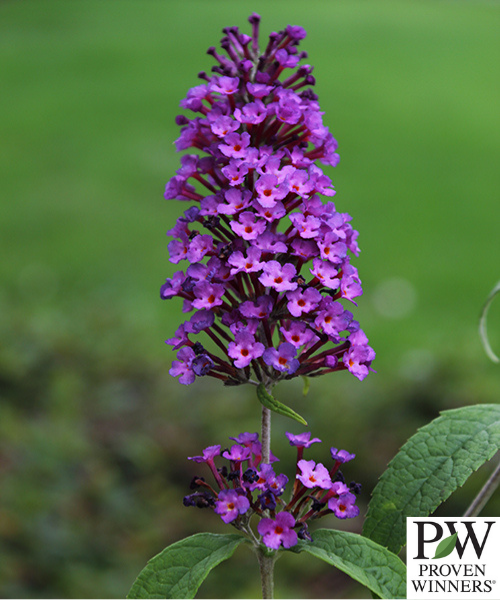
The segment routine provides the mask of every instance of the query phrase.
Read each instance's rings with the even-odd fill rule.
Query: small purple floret
[[[342,463],[342,464],[350,461],[354,459],[356,455],[352,454],[347,451],[342,449],[340,451],[336,448],[331,448],[330,451],[333,460]]]
[[[220,515],[222,520],[226,523],[229,523],[237,519],[239,515],[245,514],[250,507],[249,499],[246,496],[238,494],[235,490],[223,490],[218,494],[218,499],[215,503],[215,512]]]
[[[210,446],[203,450],[202,456],[187,457],[190,460],[192,460],[197,463],[209,462],[213,462],[214,458],[220,455],[221,449],[221,445],[214,445]]]
[[[356,496],[348,491],[347,493],[343,493],[337,498],[331,498],[328,502],[328,507],[339,519],[353,518],[359,515],[359,507],[355,505]]]
[[[296,349],[292,344],[285,342],[280,345],[278,349],[272,348],[267,348],[263,354],[263,359],[266,364],[281,372],[285,372],[289,374],[293,374],[298,369],[300,364],[298,360],[295,358],[297,353]]]
[[[322,441],[318,438],[311,439],[311,432],[306,432],[296,435],[286,432],[285,434],[289,440],[290,445],[298,447],[308,448],[314,443],[319,443]]]
[[[284,511],[277,514],[275,519],[265,518],[260,521],[258,525],[258,533],[262,536],[264,544],[271,549],[277,550],[282,544],[284,548],[289,548],[297,544],[297,534],[293,528],[295,525],[295,518],[289,513]]]
[[[298,466],[300,470],[300,474],[297,474],[297,478],[305,487],[310,488],[318,487],[325,490],[331,487],[332,483],[329,472],[324,465],[320,463],[316,464],[314,460],[307,461],[303,459],[298,462]]]

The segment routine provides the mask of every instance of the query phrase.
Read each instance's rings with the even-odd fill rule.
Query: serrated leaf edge
[[[398,450],[394,456],[387,465],[383,473],[380,475],[374,488],[370,495],[372,500],[377,488],[384,478],[389,469],[396,460],[401,451],[407,446],[414,436],[421,432],[440,419],[451,413],[462,411],[465,409],[492,408],[498,408],[498,405],[494,404],[477,404],[440,411],[438,417],[418,428],[415,432]],[[453,492],[450,492],[447,496],[443,496],[437,506],[429,514],[431,514],[441,504],[448,499]],[[365,515],[364,525],[366,525],[368,514],[369,513],[371,500],[369,501]],[[495,452],[482,463],[486,462],[491,459]],[[369,539],[371,539],[367,534],[366,536],[363,526],[363,535]],[[475,472],[483,465],[480,465],[471,472]],[[457,489],[462,488],[465,482],[456,488]],[[404,543],[398,551],[399,552],[404,545]],[[404,509],[408,503],[406,503],[403,508]]]

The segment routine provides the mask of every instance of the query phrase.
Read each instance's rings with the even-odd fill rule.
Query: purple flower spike
[[[246,513],[250,507],[249,499],[244,495],[240,495],[234,490],[223,490],[218,494],[218,499],[215,503],[215,512],[220,515],[222,520],[226,523],[229,523],[237,519],[239,515]]]
[[[233,27],[224,28],[221,53],[213,46],[207,51],[216,63],[210,75],[202,71],[198,76],[204,81],[190,89],[179,105],[187,112],[175,118],[181,132],[175,144],[178,151],[186,150],[175,173],[165,186],[165,200],[190,204],[187,209],[182,204],[176,224],[168,230],[168,248],[172,264],[189,264],[185,270],[179,270],[160,287],[161,299],[180,298],[183,312],[196,311],[167,342],[179,353],[169,372],[186,386],[202,375],[217,378],[226,384],[263,383],[270,385],[296,376],[319,375],[344,370],[361,380],[369,374],[375,354],[351,313],[343,308],[342,300],[353,302],[362,294],[361,280],[350,258],[358,255],[357,232],[350,226],[351,216],[338,210],[330,198],[336,194],[330,177],[324,174],[320,164],[335,166],[339,161],[337,142],[326,125],[314,88],[313,66],[300,63],[308,55],[297,48],[305,36],[304,28],[294,25],[274,33],[263,43],[259,42],[260,17],[252,13],[248,35]],[[200,345],[210,340],[210,352],[202,351],[193,336],[203,336]]]
[[[265,546],[271,549],[288,548],[296,544],[298,539],[311,540],[307,521],[325,516],[330,510],[340,519],[353,518],[360,512],[356,504],[356,496],[361,492],[361,484],[353,482],[348,486],[340,472],[332,483],[332,478],[341,463],[350,460],[355,457],[344,450],[331,449],[331,454],[336,462],[330,474],[323,464],[298,458],[296,475],[289,503],[281,499],[289,479],[282,473],[276,473],[272,465],[268,463],[259,464],[261,460],[261,446],[257,433],[245,432],[229,439],[236,441],[231,448],[223,451],[221,456],[229,463],[217,470],[214,460],[221,455],[221,445],[205,447],[201,456],[188,457],[196,463],[207,463],[219,487],[218,494],[208,481],[197,475],[192,478],[190,488],[196,492],[184,497],[183,505],[201,508],[213,508],[225,523],[233,524],[236,528],[245,531],[252,518],[259,518],[257,529]],[[298,435],[286,433],[291,446],[296,446],[299,455],[312,444],[322,441],[312,437],[310,431]]]
[[[260,535],[262,536],[264,544],[270,549],[277,550],[282,544],[284,548],[289,548],[297,544],[297,534],[293,528],[295,525],[295,518],[289,513],[284,511],[277,514],[276,519],[265,518],[260,521],[257,528]]]

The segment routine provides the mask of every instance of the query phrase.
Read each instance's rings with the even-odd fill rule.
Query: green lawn
[[[354,311],[377,353],[374,374],[361,384],[345,373],[327,381],[314,381],[305,407],[299,384],[282,388],[326,444],[347,447],[358,454],[355,476],[364,483],[364,504],[381,470],[408,435],[444,408],[499,400],[500,372],[483,353],[477,332],[478,313],[490,289],[500,279],[499,116],[500,5],[496,2],[368,0],[262,2],[128,0],[87,2],[11,0],[0,4],[0,179],[2,183],[0,231],[0,394],[0,473],[3,468],[4,501],[0,512],[0,595],[11,597],[123,597],[142,563],[166,544],[198,529],[223,531],[214,515],[188,513],[179,503],[191,479],[184,459],[208,443],[224,443],[227,436],[259,427],[251,390],[236,391],[199,383],[185,389],[167,375],[172,353],[163,343],[182,319],[179,304],[159,301],[158,287],[175,268],[168,262],[166,233],[185,206],[163,200],[163,187],[179,164],[174,148],[179,100],[198,82],[197,73],[212,67],[206,48],[218,44],[222,27],[236,24],[248,31],[246,19],[253,10],[261,14],[264,33],[292,24],[305,26],[309,34],[302,44],[313,66],[325,122],[339,141],[340,165],[329,171],[337,191],[336,207],[352,215],[362,252],[356,261],[365,290]],[[297,565],[285,559],[282,568],[282,595],[298,593],[295,582],[301,578],[312,597],[357,597],[363,590],[345,588],[345,579],[305,563],[290,582]],[[201,589],[209,597],[227,583],[227,596],[258,594],[251,580],[242,585],[231,568],[222,567]],[[491,307],[491,339],[500,354],[500,302]],[[472,482],[449,510],[462,510],[486,473]],[[276,436],[290,425],[276,418]],[[251,565],[251,557],[241,556],[240,565]],[[277,440],[275,453],[288,447]]]

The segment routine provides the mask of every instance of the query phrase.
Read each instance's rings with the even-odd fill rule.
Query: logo
[[[459,518],[441,517],[409,518],[407,520],[407,599],[468,599],[473,600],[485,598],[494,599],[500,598],[500,581],[497,585],[500,549],[500,518],[491,517]]]

